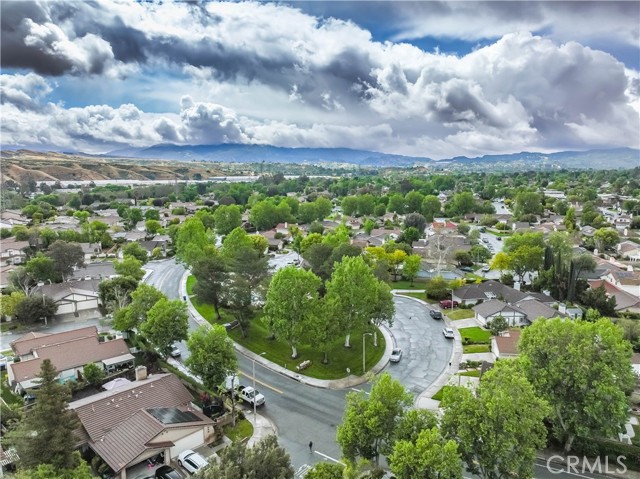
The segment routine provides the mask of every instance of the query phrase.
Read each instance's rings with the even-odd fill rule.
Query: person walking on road
[[[309,448],[310,452],[312,452],[313,444],[313,443],[311,440],[309,443]]]

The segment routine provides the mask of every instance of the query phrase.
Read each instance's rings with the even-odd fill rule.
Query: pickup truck
[[[239,386],[235,391],[236,396],[246,402],[253,405],[255,399],[255,405],[258,406],[265,404],[265,399],[263,395],[257,390],[250,386]]]

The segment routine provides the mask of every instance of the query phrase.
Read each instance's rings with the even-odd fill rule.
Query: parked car
[[[442,313],[440,311],[434,310],[430,310],[430,314],[431,318],[438,320],[441,320],[443,317]]]
[[[402,357],[403,352],[402,349],[398,348],[396,348],[392,350],[392,351],[390,359],[390,362],[399,362]]]
[[[482,242],[485,243],[489,243],[489,240],[485,237],[486,238],[482,238]]]
[[[197,453],[192,450],[188,449],[179,454],[178,459],[178,464],[186,470],[191,474],[192,474],[208,466],[209,464],[203,456]]]
[[[497,241],[502,241],[502,237],[500,236],[498,236],[496,237]]]
[[[485,233],[486,232],[486,228],[485,227],[482,227],[478,230],[482,233]]]
[[[454,332],[452,328],[444,328],[443,330],[443,334],[445,338],[452,339],[454,338]]]
[[[171,357],[176,358],[181,356],[181,350],[176,346],[178,345],[174,344],[171,346],[170,355]]]
[[[474,272],[474,269],[472,267],[468,266],[462,266],[459,268],[461,271],[468,272]]]
[[[155,479],[182,479],[182,476],[173,468],[167,465],[159,467],[155,472]]]
[[[450,300],[446,299],[448,300],[443,300],[439,302],[439,304],[440,308],[445,309],[452,309],[459,306],[458,302],[454,300]]]
[[[488,272],[490,271],[490,267],[489,265],[485,265],[484,267],[483,265],[482,271],[484,272]]]

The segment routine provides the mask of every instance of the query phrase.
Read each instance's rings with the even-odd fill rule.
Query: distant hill
[[[471,169],[551,169],[556,168],[579,169],[612,169],[640,167],[640,150],[625,148],[579,151],[567,151],[551,153],[525,152],[501,155],[488,155],[473,158],[459,157],[436,161],[426,157],[415,157],[344,148],[290,148],[261,145],[228,144],[216,145],[184,145],[160,144],[145,148],[126,148],[116,150],[102,156],[185,161],[255,163],[274,163],[319,164],[323,163],[346,164],[374,167],[402,167],[425,166],[435,168],[446,168],[465,167]]]
[[[289,148],[266,145],[225,144],[219,145],[185,145],[162,144],[144,148],[130,148],[120,149],[110,152],[107,156],[170,160],[252,163],[266,162],[271,163],[296,163],[300,164],[309,163],[327,163],[348,164],[378,167],[407,167],[432,162],[430,158],[395,155],[369,151],[344,148]]]

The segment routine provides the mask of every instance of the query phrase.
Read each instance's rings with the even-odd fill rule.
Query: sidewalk
[[[255,421],[253,415],[253,411],[249,412],[245,412],[245,418],[251,422],[254,427],[253,434],[247,443],[247,447],[251,447],[262,439],[270,435],[277,435],[278,433],[276,426],[271,420],[259,413],[256,414]]]

